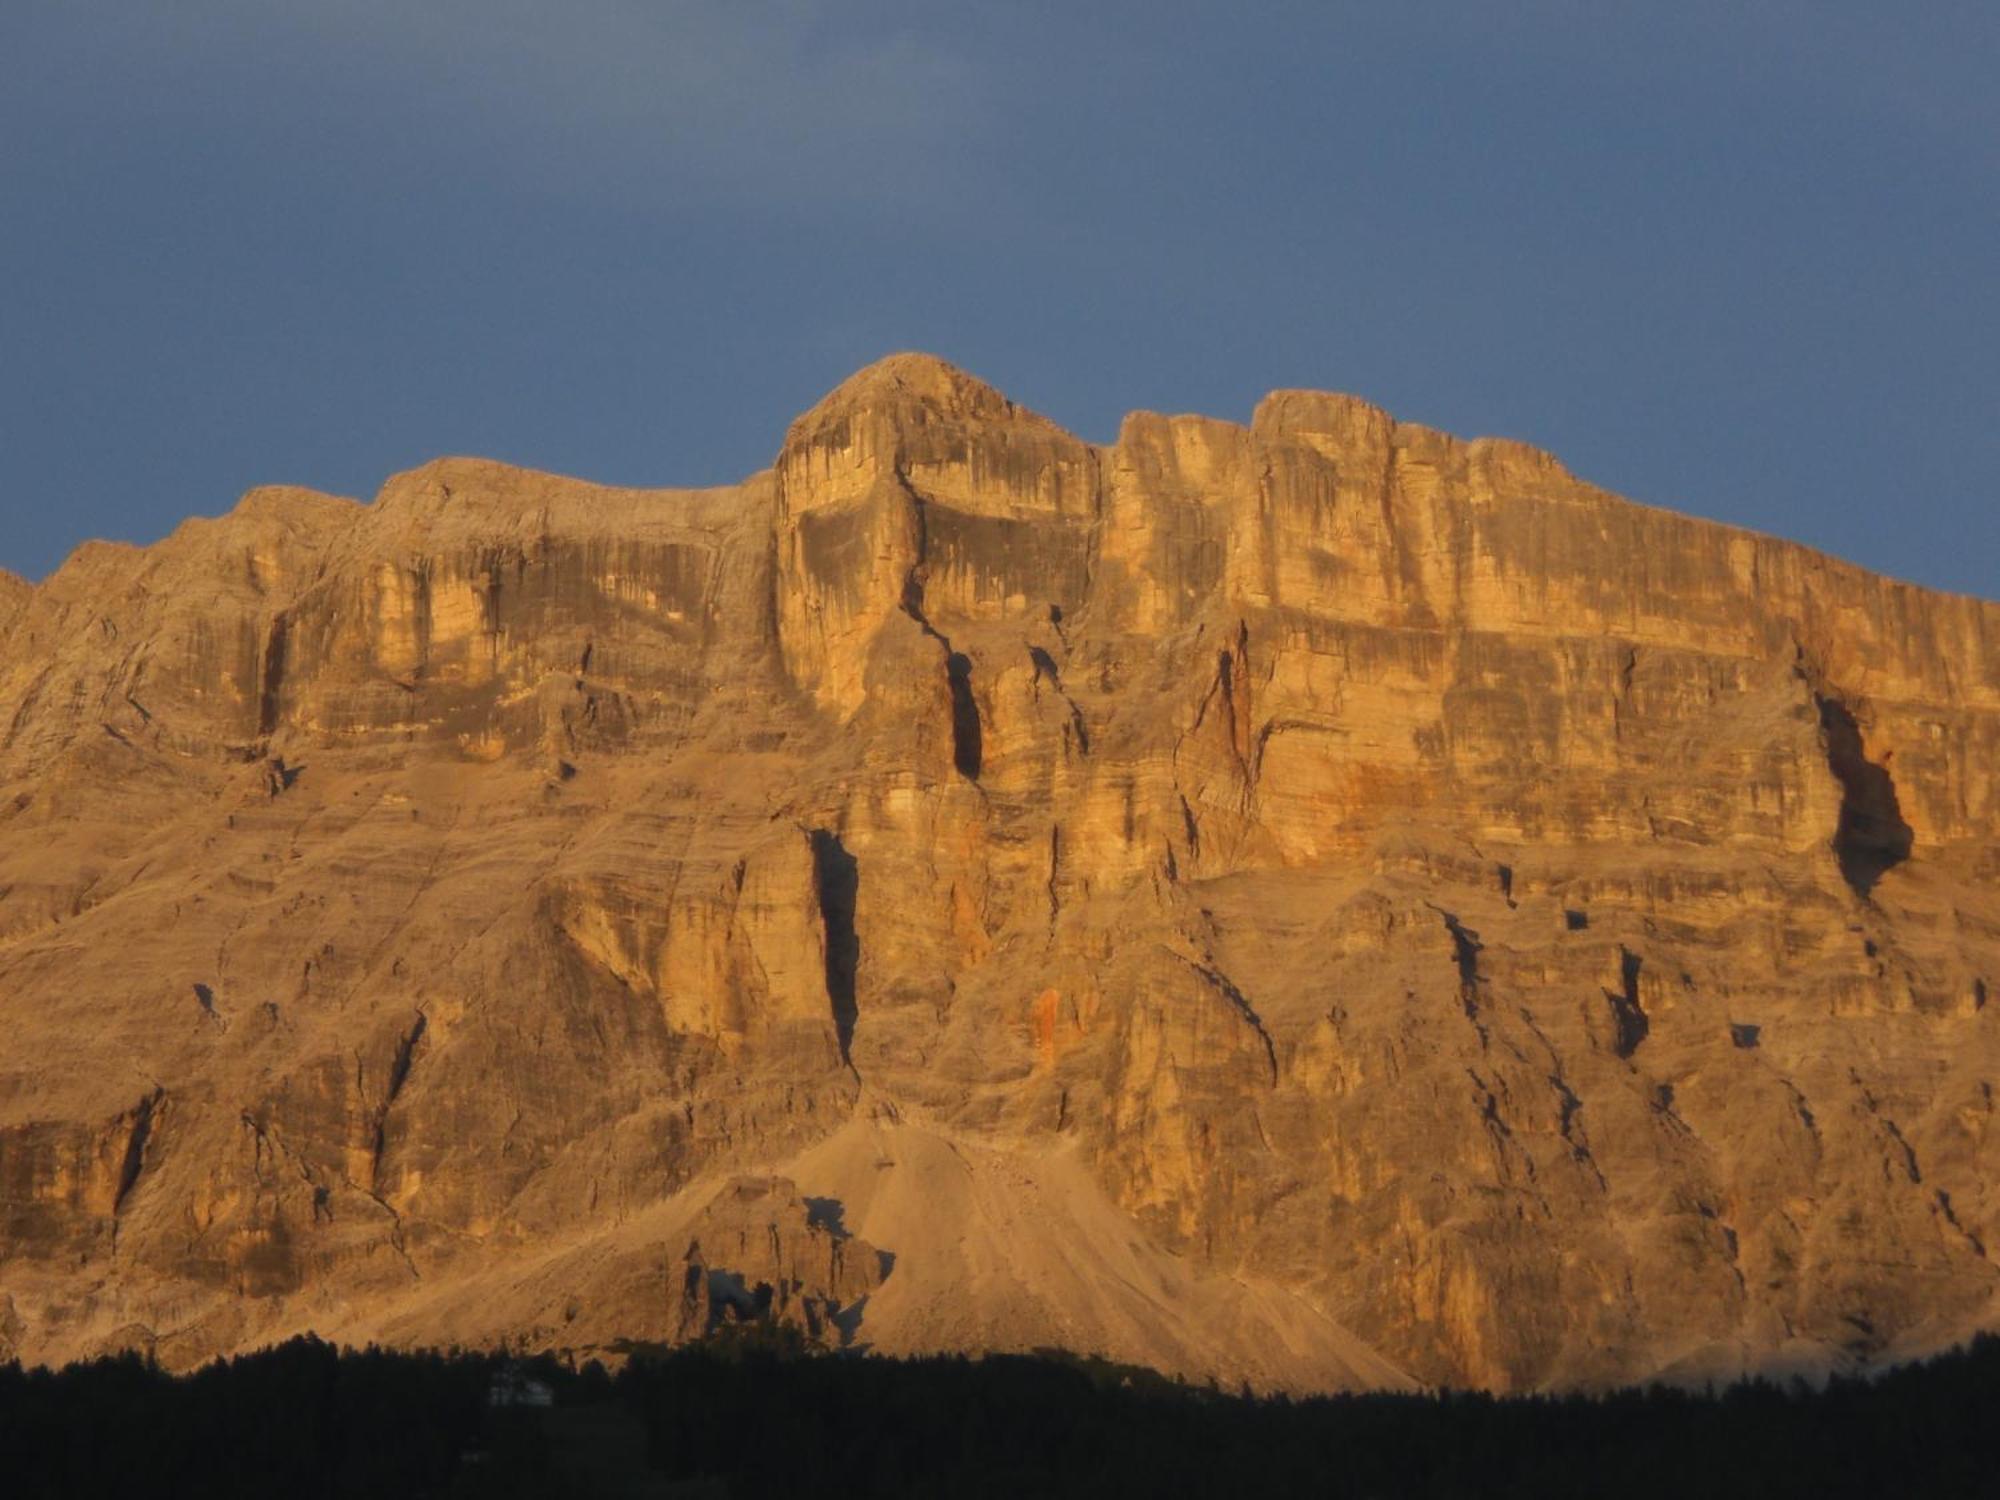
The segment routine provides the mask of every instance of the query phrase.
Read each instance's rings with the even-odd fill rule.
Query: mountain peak
[[[866,366],[846,378],[823,399],[819,406],[862,406],[915,400],[961,413],[1000,413],[1013,405],[998,390],[941,357],[922,352],[906,351],[891,354]]]
[[[974,511],[1001,513],[1079,512],[1091,506],[1094,481],[1089,447],[1053,421],[1015,404],[996,389],[943,359],[923,353],[898,353],[875,362],[846,379],[790,426],[776,464],[790,506],[811,508],[848,503],[890,475],[923,471],[931,498],[950,498]]]
[[[1053,432],[1062,431],[1057,425],[1016,405],[999,390],[940,357],[920,352],[900,352],[871,363],[843,380],[793,423],[787,435],[787,448],[817,436],[861,426],[907,430],[944,423],[1026,423]]]

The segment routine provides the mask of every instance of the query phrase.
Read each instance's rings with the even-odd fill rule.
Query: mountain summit
[[[1111,446],[1090,446],[940,360],[900,354],[860,372],[791,426],[772,468],[722,490],[622,490],[460,458],[392,478],[373,504],[267,489],[148,548],[88,544],[39,587],[0,577],[0,1355],[49,1362],[138,1347],[177,1367],[309,1329],[342,1341],[559,1348],[587,1356],[774,1319],[827,1346],[902,1351],[1060,1347],[1269,1390],[1446,1383],[1514,1390],[1848,1367],[1935,1348],[1995,1322],[1999,1246],[2000,604],[1922,591],[1781,541],[1621,501],[1518,443],[1456,440],[1346,396],[1276,392],[1249,424],[1135,413]]]

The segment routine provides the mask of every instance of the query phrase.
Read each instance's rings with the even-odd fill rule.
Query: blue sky
[[[39,577],[87,535],[149,540],[265,481],[369,496],[387,474],[442,453],[477,453],[623,484],[721,483],[767,464],[788,420],[855,367],[902,347],[939,352],[1096,441],[1133,407],[1244,417],[1263,390],[1293,384],[1358,392],[1412,421],[1542,444],[1583,475],[1636,498],[1791,536],[1929,585],[2000,594],[2000,9],[1986,3],[1555,3],[894,3],[793,0],[3,0],[0,37],[0,564]]]

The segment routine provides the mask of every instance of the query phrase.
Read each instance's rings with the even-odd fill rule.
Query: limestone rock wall
[[[1855,1364],[1928,1348],[1991,1324],[2000,1226],[1991,1081],[2000,1062],[2000,605],[1917,590],[1783,542],[1626,503],[1515,443],[1451,439],[1341,395],[1275,392],[1247,425],[1139,413],[1096,449],[939,361],[900,355],[854,377],[791,427],[772,470],[721,491],[623,491],[457,458],[392,479],[372,504],[269,489],[146,550],[91,543],[37,588],[0,575],[0,1282],[13,1349],[46,1360],[139,1343],[180,1364],[303,1327],[410,1342],[509,1337],[578,1348],[706,1331],[731,1292],[708,1274],[758,1272],[816,1338],[925,1349],[961,1330],[1026,1348],[1099,1324],[1103,1266],[1141,1245],[1184,1291],[1184,1326],[1126,1322],[1120,1349],[1180,1370],[1303,1385],[1406,1379],[1517,1389]],[[1103,1201],[1023,1224],[989,1191],[958,1208],[1046,1269],[1031,1292],[906,1265],[923,1295],[892,1296],[898,1248],[881,1228],[842,1226],[813,1164],[863,1119],[1028,1174],[1073,1162]],[[759,1205],[725,1267],[691,1223],[746,1194]],[[1262,1328],[1305,1318],[1318,1340],[1273,1365]]]

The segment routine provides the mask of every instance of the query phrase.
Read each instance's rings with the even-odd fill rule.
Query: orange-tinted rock
[[[39,587],[0,583],[0,1352],[50,1360],[139,1345],[178,1365],[309,1327],[343,1338],[573,1347],[697,1335],[758,1301],[823,1341],[900,1350],[1065,1345],[1261,1386],[1454,1381],[1510,1389],[1837,1365],[1931,1348],[1991,1322],[2000,1203],[1990,1081],[2000,1066],[2000,605],[1914,589],[1786,543],[1620,501],[1517,443],[1454,440],[1340,395],[1275,392],[1248,425],[1137,413],[1096,449],[939,361],[902,354],[859,373],[791,427],[773,470],[717,491],[625,491],[458,458],[393,478],[373,504],[268,489],[147,549],[90,543]]]

